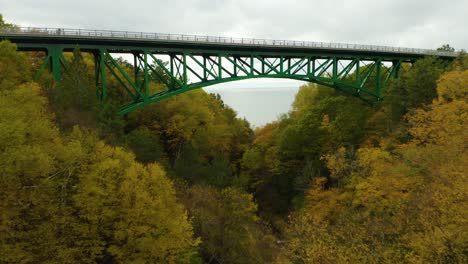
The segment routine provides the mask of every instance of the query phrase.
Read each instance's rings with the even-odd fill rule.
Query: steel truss
[[[95,64],[95,80],[99,98],[103,101],[108,100],[107,78],[109,74],[116,78],[130,98],[130,102],[120,109],[120,114],[126,114],[151,103],[192,90],[217,84],[241,80],[257,78],[285,78],[316,83],[337,89],[360,98],[368,102],[374,102],[382,99],[382,92],[392,79],[396,79],[403,63],[409,63],[413,61],[403,58],[394,57],[324,54],[310,54],[259,52],[235,52],[163,48],[151,49],[130,48],[127,53],[133,54],[133,63],[134,75],[128,74],[123,67],[112,55],[116,51],[102,47],[90,47],[84,46],[81,51],[93,53]],[[55,79],[60,81],[62,69],[68,64],[63,56],[63,52],[71,47],[56,45],[47,45],[47,56],[36,75],[37,79],[48,64]],[[151,74],[168,87],[166,91],[151,92],[149,88]],[[166,61],[160,60],[161,55],[167,57]]]

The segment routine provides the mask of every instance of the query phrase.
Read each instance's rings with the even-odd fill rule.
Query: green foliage
[[[76,125],[97,131],[109,142],[116,142],[117,138],[123,136],[124,119],[116,114],[118,109],[115,102],[100,102],[97,96],[96,88],[94,82],[94,73],[90,67],[91,61],[88,57],[83,55],[78,46],[73,50],[73,55],[64,72],[61,81],[52,85],[47,91],[48,98],[51,102],[51,107],[55,114],[58,124],[62,130],[69,131]],[[112,88],[112,82],[109,86]]]
[[[50,97],[52,101],[52,105],[60,121],[64,126],[69,128],[72,127],[74,122],[81,121],[79,117],[75,117],[80,113],[86,113],[90,115],[98,109],[99,105],[94,86],[92,77],[88,75],[88,66],[84,63],[81,51],[77,48],[75,48],[71,62],[63,74],[63,80],[50,90]],[[91,119],[91,117],[84,117],[81,119]],[[91,122],[87,120],[83,120],[82,123]],[[73,116],[67,118],[71,120],[66,120],[68,115]]]
[[[461,51],[459,55],[452,64],[451,66],[452,66],[451,70],[457,70],[461,71],[466,70],[468,69],[468,55],[465,51]]]
[[[444,51],[453,52],[456,50],[448,44],[445,44],[440,47],[436,49],[439,51]]]
[[[151,132],[147,127],[141,126],[127,134],[127,142],[131,149],[135,152],[136,156],[139,161],[144,163],[148,163],[156,161],[162,161],[166,159],[164,151],[159,138],[157,134]]]
[[[391,113],[393,120],[398,120],[410,110],[421,106],[425,104],[429,104],[433,99],[437,97],[436,89],[437,85],[437,81],[445,65],[440,61],[434,57],[426,57],[428,58],[421,59],[414,63],[410,69],[406,71],[404,71],[398,79],[390,84],[390,86],[386,88],[385,93],[384,107]]]
[[[147,107],[130,114],[128,118],[127,130],[131,131],[143,126],[148,129],[148,133],[152,134],[159,139],[169,161],[169,166],[177,176],[185,179],[192,183],[203,182],[220,187],[226,186],[232,183],[239,169],[239,164],[243,153],[250,143],[252,133],[248,124],[243,120],[237,118],[235,112],[221,101],[219,97],[207,94],[199,89],[169,99]]]
[[[3,18],[2,14],[0,14],[0,30],[5,31],[14,31],[18,29],[16,25],[8,23],[5,22]]]
[[[274,238],[268,228],[262,224],[260,220],[256,215],[256,206],[252,199],[252,195],[248,194],[234,188],[229,188],[219,191],[213,188],[205,186],[195,185],[182,192],[183,200],[192,216],[195,233],[202,238],[202,255],[207,263],[272,263],[280,254],[279,249],[275,244]]]
[[[340,93],[328,88],[312,84],[301,87],[293,104],[293,111],[276,125],[269,125],[257,133],[253,147],[245,153],[243,160],[243,172],[241,176],[242,184],[249,190],[255,193],[261,211],[265,211],[269,214],[284,214],[290,209],[292,205],[301,206],[304,193],[311,181],[316,177],[327,175],[328,171],[321,158],[329,151],[333,151],[343,146],[353,149],[363,141],[366,135],[368,118],[372,115],[372,109],[357,99]]]

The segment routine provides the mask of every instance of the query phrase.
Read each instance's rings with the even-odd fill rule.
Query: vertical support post
[[[222,58],[221,54],[218,54],[218,79],[222,79]]]
[[[172,76],[176,76],[177,77],[174,73],[174,59],[173,54],[168,55],[170,56],[170,72]],[[172,78],[171,79],[171,87],[169,87],[169,89],[173,89],[174,88],[176,84]]]
[[[234,63],[233,65],[234,73],[234,77],[237,77],[238,75],[237,63],[237,59],[234,55],[233,59]]]
[[[356,66],[356,84],[359,85],[360,85],[361,81],[360,70],[360,59],[357,59]]]
[[[332,79],[336,81],[338,78],[338,61],[337,57],[334,57],[333,60],[333,66]]]
[[[100,64],[99,62],[100,67],[101,81],[102,89],[101,100],[104,101],[107,99],[106,79],[106,71],[105,63],[106,65],[105,58],[105,53],[103,49],[100,49],[99,54],[100,52]]]
[[[399,72],[401,68],[401,61],[393,61],[393,67],[395,67],[394,73],[394,77],[395,79],[399,77]]]
[[[133,53],[134,63],[133,68],[134,66],[134,80],[137,87],[139,87],[139,78],[138,80],[139,69],[137,55],[136,53]]]
[[[263,58],[263,61],[261,62],[262,64],[262,71],[261,71],[264,76],[265,72],[265,62],[266,58]]]
[[[254,74],[254,59],[252,54],[250,57],[250,62],[251,66],[250,64],[251,75],[253,76]]]
[[[100,90],[99,88],[100,70],[100,58],[98,53],[94,52],[93,51],[94,65],[95,77],[95,81],[96,93],[98,97],[99,95]]]
[[[148,57],[148,53],[145,49],[144,54],[144,90],[145,88],[144,95],[144,100],[146,101],[149,95],[149,73],[148,64],[149,66]]]
[[[311,73],[312,77],[315,77],[316,65],[316,59],[315,57],[312,61],[312,71]]]
[[[205,81],[207,81],[207,60],[206,55],[203,55],[203,76]]]
[[[186,55],[185,51],[182,55],[183,59],[183,84],[184,86],[187,85],[188,81],[187,72],[187,62]],[[181,86],[180,88],[182,88]]]
[[[60,61],[61,55],[62,57],[63,48],[55,45],[52,45],[47,48],[48,52],[48,56],[50,57],[51,69],[51,71],[53,75],[55,80],[57,81],[61,80]]]
[[[378,97],[380,97],[381,87],[381,66],[382,62],[381,59],[377,59],[376,62],[376,78],[375,91]]]
[[[174,74],[174,61],[173,54],[168,55],[170,56],[170,68],[171,74]]]
[[[284,74],[284,66],[283,65],[284,61],[284,57],[282,55],[280,58],[280,73],[283,74]]]

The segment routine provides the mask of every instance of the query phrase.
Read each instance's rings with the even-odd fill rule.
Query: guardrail
[[[11,27],[13,28],[0,29],[0,34],[32,36],[49,36],[68,37],[125,39],[138,40],[194,42],[216,44],[229,44],[253,46],[283,47],[302,48],[337,49],[363,51],[371,51],[428,55],[455,57],[459,54],[455,52],[440,51],[429,49],[421,49],[371,45],[352,44],[340,43],[318,42],[302,41],[280,40],[245,38],[222,37],[178,34],[150,33],[142,32],[120,31],[79,29],[59,28],[23,27]]]

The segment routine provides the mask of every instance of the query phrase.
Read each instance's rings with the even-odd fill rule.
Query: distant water
[[[205,88],[204,90],[209,93],[218,93],[224,102],[235,110],[237,111],[239,117],[243,118],[244,117],[250,122],[252,126],[259,127],[278,119],[278,117],[282,114],[288,113],[291,108],[292,103],[299,88],[299,86],[293,87],[267,88],[257,88],[213,87]]]

